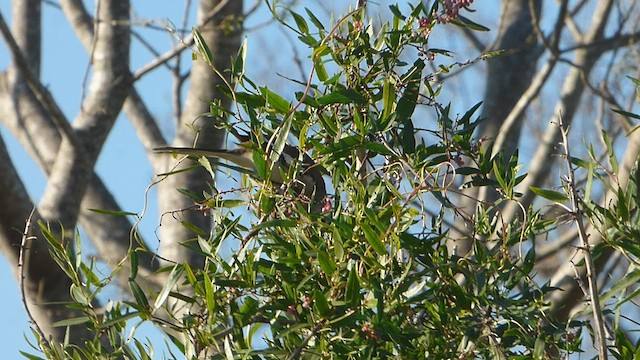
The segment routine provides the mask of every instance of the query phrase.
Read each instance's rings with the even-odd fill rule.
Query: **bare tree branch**
[[[22,289],[26,295],[23,300],[26,306],[30,306],[31,319],[38,324],[45,336],[45,340],[63,341],[65,334],[65,329],[61,327],[54,328],[49,325],[53,322],[80,316],[82,312],[57,304],[73,302],[68,290],[72,282],[50,256],[47,243],[42,237],[29,241],[28,247],[21,247],[22,233],[20,229],[25,227],[25,221],[29,218],[34,206],[9,157],[4,143],[0,137],[0,166],[3,170],[0,176],[0,249],[9,259],[10,263],[16,265],[14,268],[16,279],[22,279]],[[70,328],[70,338],[72,343],[79,343],[91,333],[83,326],[75,326]],[[19,270],[17,265],[22,258],[22,266]],[[34,223],[41,220],[37,217],[32,219]]]
[[[580,99],[585,89],[584,80],[588,77],[595,63],[602,53],[598,51],[585,50],[576,51],[574,62],[575,66],[570,70],[565,79],[559,100],[554,111],[555,116],[551,123],[558,121],[557,116],[561,113],[566,126],[570,125],[577,111]],[[526,189],[542,182],[548,175],[548,164],[555,146],[559,139],[560,134],[557,126],[550,124],[547,129],[531,161],[528,177],[521,183],[521,188]],[[588,42],[596,41],[601,35],[611,8],[612,0],[600,2],[592,17],[593,21],[589,36],[584,40]],[[508,204],[502,215],[509,221],[517,216],[519,208]],[[519,201],[526,207],[530,206],[536,195],[527,190]]]
[[[48,184],[39,207],[40,212],[45,218],[58,219],[63,227],[70,230],[74,228],[78,217],[80,202],[93,173],[93,168],[104,142],[118,115],[131,86],[128,64],[130,34],[129,27],[115,25],[116,22],[129,19],[129,5],[127,1],[102,0],[99,4],[100,17],[98,27],[100,33],[95,41],[95,50],[94,69],[88,96],[83,103],[81,111],[73,127],[77,140],[76,144],[64,137],[50,175]]]
[[[493,50],[498,49],[505,50],[504,55],[487,60],[487,84],[484,95],[483,111],[482,116],[487,119],[478,127],[479,138],[495,139],[500,133],[505,119],[513,112],[513,108],[520,102],[521,109],[526,106],[528,100],[522,100],[522,94],[531,88],[531,81],[535,74],[536,66],[540,53],[537,46],[533,23],[539,16],[531,14],[531,10],[541,12],[541,0],[535,0],[530,7],[528,2],[520,1],[516,2],[504,0],[501,6],[502,13],[500,27]],[[486,200],[490,202],[496,198],[496,194],[485,194],[486,189],[472,189],[467,191],[467,196],[461,200],[459,207],[468,213],[475,213],[475,207],[479,200]],[[504,159],[509,159],[518,145],[522,120],[522,116],[513,120],[508,133],[502,135],[508,141],[503,141],[503,145],[506,154]],[[467,254],[472,249],[472,239],[466,234],[454,234],[452,238],[462,240],[451,241],[448,245],[451,252],[461,255]]]
[[[60,131],[65,134],[69,141],[74,142],[75,138],[71,135],[73,132],[66,118],[47,89],[43,86],[31,71],[26,60],[22,54],[22,52],[13,37],[1,13],[0,14],[0,32],[5,40],[10,50],[13,60],[12,64],[17,67],[20,75],[23,76],[27,84],[47,111]]]
[[[157,67],[179,55],[186,49],[193,44],[193,35],[189,34],[175,47],[173,49],[158,57],[133,73],[133,77],[134,81],[140,78]],[[200,14],[197,28],[203,27],[208,24],[217,16],[222,12],[226,13],[225,7],[230,0],[217,0],[217,4],[209,9],[206,14]]]

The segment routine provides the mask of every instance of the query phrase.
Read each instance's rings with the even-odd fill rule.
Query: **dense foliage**
[[[430,9],[419,3],[408,9],[390,5],[390,21],[378,26],[366,17],[364,8],[355,9],[332,25],[322,23],[311,13],[290,13],[288,26],[308,48],[314,70],[295,96],[280,95],[244,76],[244,49],[236,58],[231,83],[224,89],[235,105],[230,111],[212,100],[208,116],[214,126],[248,131],[256,144],[269,143],[265,150],[257,145],[252,152],[258,173],[239,172],[245,176],[230,190],[213,181],[209,194],[186,193],[216,225],[212,233],[204,233],[186,223],[198,235],[189,245],[205,258],[204,266],[170,263],[160,271],[168,275],[163,288],[149,292],[137,272],[138,247],[130,252],[129,296],[126,301],[109,303],[100,311],[94,304],[101,291],[121,275],[119,266],[106,280],[97,276],[93,263],[82,262],[80,253],[66,249],[48,232],[55,258],[73,280],[72,295],[86,315],[58,325],[85,324],[95,330],[96,338],[83,348],[39,345],[48,358],[118,356],[143,359],[163,350],[161,344],[145,344],[143,339],[129,335],[126,324],[150,322],[165,330],[178,351],[189,357],[266,358],[538,358],[578,352],[585,323],[558,324],[548,314],[545,300],[554,289],[532,271],[536,260],[533,238],[550,234],[557,222],[544,217],[535,209],[523,209],[523,217],[504,224],[499,212],[502,202],[519,200],[515,187],[527,176],[520,172],[517,155],[505,160],[501,152],[492,157],[492,146],[474,137],[480,103],[459,115],[440,96],[440,75],[498,54],[479,54],[476,60],[428,68],[429,59],[440,58],[447,62],[448,51],[428,46],[435,27],[462,26],[475,31],[488,30],[463,16],[470,1],[438,1]],[[287,142],[303,148],[323,169],[332,204],[321,212],[308,211],[304,199],[294,189],[300,166],[282,174],[285,185],[279,188],[265,180]],[[636,214],[587,206],[587,214],[611,225],[611,246],[627,248],[624,238],[635,237],[635,228],[627,225]],[[468,187],[488,187],[496,190],[500,198],[493,203],[481,203],[473,214],[456,207],[456,198]],[[463,258],[449,254],[447,246],[454,228],[474,239],[473,252]],[[211,61],[211,50],[200,40],[196,61]],[[539,195],[560,202],[566,200],[562,193],[536,189]],[[201,157],[198,164],[210,170],[222,165]],[[637,195],[621,195],[620,203],[626,210]],[[598,175],[591,161],[574,162]]]

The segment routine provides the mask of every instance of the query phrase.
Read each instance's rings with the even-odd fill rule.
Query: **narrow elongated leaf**
[[[70,318],[55,322],[50,325],[53,327],[63,327],[70,326],[79,325],[87,323],[91,321],[91,318],[87,316],[79,316],[81,317]]]
[[[612,107],[612,111],[628,117],[640,120],[640,115],[622,110],[618,109],[613,109]]]
[[[402,77],[403,81],[406,85],[403,95],[398,102],[397,110],[400,123],[404,123],[411,118],[416,106],[422,77],[422,72],[425,66],[424,60],[417,60],[414,64]]]
[[[336,268],[335,264],[331,259],[326,252],[322,251],[318,251],[318,261],[323,271],[330,277]]]
[[[386,249],[381,239],[380,240],[379,234],[374,231],[368,224],[364,223],[360,224],[363,230],[366,240],[379,255],[386,255],[387,253]]]
[[[207,309],[210,314],[215,313],[216,305],[216,298],[215,293],[213,287],[213,283],[212,281],[206,272],[204,272],[202,281],[204,285],[205,293],[205,300]]]
[[[490,31],[490,29],[486,27],[476,23],[467,18],[463,16],[459,15],[456,19],[451,21],[451,23],[461,27],[470,28],[468,29],[479,31]]]
[[[139,258],[136,251],[132,249],[129,253],[130,265],[130,278],[136,279],[139,263]]]
[[[33,360],[44,360],[44,358],[39,357],[25,352],[23,351],[19,351],[21,355],[28,359]]]
[[[551,201],[560,203],[568,201],[568,196],[564,193],[551,190],[544,189],[533,186],[528,187],[533,193],[546,199]]]
[[[212,64],[212,54],[209,48],[201,34],[196,28],[193,28],[192,32],[194,39],[195,45],[198,50],[200,55],[207,64],[210,65]]]
[[[604,129],[601,132],[602,137],[607,148],[607,152],[609,156],[609,161],[611,166],[614,173],[618,173],[618,161],[614,151],[613,146],[612,140]]]
[[[268,104],[279,113],[284,114],[288,112],[291,108],[290,103],[285,99],[279,95],[273,92],[266,87],[261,87],[260,90],[262,94],[265,98],[267,103]]]
[[[325,67],[321,57],[319,56],[314,58],[313,63],[314,61],[314,67],[316,71],[316,75],[320,81],[325,82],[328,78],[328,74]]]
[[[312,11],[311,11],[307,8],[305,8],[305,10],[311,21],[317,28],[319,30],[323,30],[325,29],[323,23],[314,15]]]
[[[89,211],[107,215],[120,216],[137,216],[137,214],[132,212],[122,211],[113,210],[99,209],[90,208]]]
[[[135,280],[131,279],[130,278],[128,283],[131,291],[138,306],[138,310],[148,309],[149,305],[146,296]]]
[[[173,268],[166,281],[164,286],[156,298],[153,307],[152,311],[156,311],[158,309],[163,305],[170,293],[181,278],[184,271],[183,267],[177,264]]]
[[[269,159],[270,171],[280,171],[276,164],[278,164],[281,155],[287,142],[288,135],[289,135],[294,114],[293,113],[288,116],[278,129],[276,133],[276,137],[274,142],[269,154]]]
[[[307,24],[304,18],[300,15],[292,11],[290,11],[291,16],[292,15],[300,33],[305,34],[309,34],[309,29]]]
[[[314,292],[314,300],[315,300],[314,304],[316,308],[316,311],[322,316],[324,316],[329,312],[330,308],[329,304],[323,292],[317,289]]]
[[[383,86],[383,109],[382,118],[384,122],[394,110],[395,111],[396,106],[395,102],[396,94],[394,86],[391,82],[390,79],[386,79]]]
[[[342,89],[323,96],[317,99],[317,102],[322,105],[335,104],[339,103],[346,104],[354,103],[357,104],[361,104],[366,102],[366,100],[361,94],[356,91],[352,89]]]
[[[360,290],[361,290],[359,279],[355,269],[352,269],[349,274],[347,282],[347,285],[345,293],[345,299],[347,303],[351,306],[355,307],[355,306],[359,305],[361,298]]]
[[[85,293],[83,289],[79,287],[75,284],[72,284],[70,289],[70,293],[73,299],[77,302],[85,306],[90,306],[91,302],[91,298]]]

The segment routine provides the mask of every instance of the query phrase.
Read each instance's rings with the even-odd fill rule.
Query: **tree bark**
[[[214,128],[214,119],[203,116],[209,109],[209,103],[215,99],[221,99],[223,108],[228,108],[231,101],[218,90],[218,86],[225,86],[223,82],[210,66],[200,59],[193,63],[190,75],[190,86],[176,132],[176,137],[172,144],[176,146],[195,146],[205,148],[220,148],[224,143],[224,131]],[[241,25],[239,14],[242,14],[242,1],[228,1],[210,21],[204,22],[222,1],[204,1],[199,4],[198,15],[198,23],[205,23],[199,29],[213,54],[213,66],[229,80],[228,73],[224,71],[230,68],[230,59],[235,56],[240,45]],[[197,194],[208,193],[213,180],[204,169],[197,169],[185,173],[172,175],[160,183],[158,190],[160,210],[162,214],[181,209],[190,209],[194,203],[175,189],[186,189]],[[199,266],[203,259],[185,246],[189,241],[194,239],[196,235],[172,216],[165,216],[162,221],[160,250],[164,258],[174,261],[187,261],[193,265]],[[177,216],[180,220],[193,224],[208,235],[212,225],[209,217],[196,210],[180,211]],[[166,172],[175,164],[175,159],[166,155]],[[231,28],[222,24],[233,24]],[[198,130],[197,135],[193,129]]]
[[[528,87],[536,73],[537,61],[541,53],[537,41],[534,22],[540,17],[542,0],[518,1],[502,0],[501,5],[500,25],[495,43],[490,51],[501,50],[505,51],[502,55],[488,60],[487,65],[486,85],[481,116],[485,119],[478,128],[478,138],[484,138],[490,142],[495,140],[504,121]],[[491,202],[497,198],[497,194],[485,190],[472,189],[466,192],[470,196],[463,197],[459,206],[469,217],[474,215],[478,200]],[[467,234],[463,234],[453,231],[452,240],[448,243],[449,253],[464,256],[472,249],[474,239]],[[516,125],[512,127],[506,137],[509,141],[504,146],[506,161],[510,158],[518,146],[523,118],[516,121]]]

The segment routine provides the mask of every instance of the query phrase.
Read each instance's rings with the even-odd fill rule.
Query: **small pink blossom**
[[[456,19],[459,15],[460,9],[465,8],[469,6],[473,3],[473,0],[445,0],[442,2],[443,6],[443,10],[440,15],[434,14],[435,19],[438,23],[445,24],[450,22]]]

